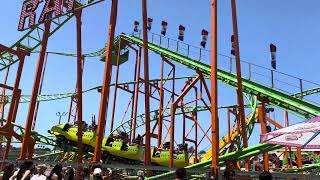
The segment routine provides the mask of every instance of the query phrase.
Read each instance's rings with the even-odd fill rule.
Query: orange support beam
[[[285,151],[284,155],[286,162],[286,169],[290,168],[289,167],[288,154],[288,149],[289,148],[285,147]],[[288,125],[288,112],[286,111],[284,111],[284,127],[287,127]]]
[[[16,118],[13,115],[14,111],[14,108],[16,104],[14,103],[15,101],[18,97],[19,88],[21,77],[23,67],[25,58],[25,55],[19,52],[22,50],[18,49],[17,54],[19,58],[19,63],[16,75],[15,83],[14,85],[12,95],[13,93],[12,100],[12,101],[10,105],[9,112],[7,118],[7,123],[5,124],[9,124],[11,123],[13,118]]]
[[[148,39],[147,20],[148,17],[147,12],[147,0],[143,0],[142,2],[142,6],[143,26],[143,41],[144,61],[144,76],[145,96],[145,128],[146,132],[145,145],[144,164],[146,165],[150,165],[151,163],[151,150],[150,125],[150,98],[149,79],[149,70],[148,51]]]
[[[163,91],[164,86],[163,82],[164,66],[164,62],[163,58],[161,58],[161,62],[160,83],[160,91],[159,95],[160,97],[159,108],[158,125],[158,137],[157,148],[160,148],[161,144],[162,138],[163,117],[163,113],[164,99],[164,89]]]
[[[228,126],[228,142],[231,142],[231,121],[230,123],[231,119],[231,111],[229,108],[227,111]]]
[[[8,126],[12,125],[11,124],[15,119],[15,113],[17,109],[19,104],[17,101],[17,98],[19,101],[21,91],[19,88],[21,77],[23,67],[24,63],[25,57],[30,55],[30,53],[22,49],[18,48],[17,49],[17,50],[12,49],[0,44],[0,52],[7,51],[14,55],[18,56],[19,60],[20,60],[18,66],[16,73],[16,77],[13,88],[9,86],[8,87],[7,82],[9,71],[9,66],[5,79],[5,83],[0,85],[3,89],[3,90],[2,94],[4,98],[6,88],[7,89],[12,91],[12,99],[10,104],[9,111],[7,117],[7,121],[6,123],[3,127],[1,122],[1,129],[3,130],[7,128],[12,128]],[[1,109],[2,114],[1,115],[3,119],[4,113],[4,108],[5,104],[2,104]],[[5,103],[5,99],[3,99],[4,101]]]
[[[236,65],[237,85],[237,92],[239,116],[241,128],[241,133],[243,141],[243,148],[247,148],[248,146],[246,128],[245,116],[244,107],[243,95],[242,86],[241,66],[240,57],[240,50],[239,45],[238,30],[237,19],[236,4],[235,0],[231,0],[232,10],[233,30],[234,40],[235,44],[236,60]],[[250,166],[249,164],[249,160],[245,158],[245,163],[246,171],[249,171]]]
[[[110,89],[109,86],[110,86],[112,71],[113,49],[115,31],[117,16],[118,0],[112,0],[111,11],[110,21],[109,28],[109,32],[106,50],[106,58],[104,70],[104,76],[102,88],[102,92],[100,100],[100,103],[98,125],[96,137],[95,147],[93,161],[97,163],[100,162],[101,158],[101,151],[102,141],[104,134],[105,127],[107,114],[106,113],[108,109],[108,105]]]
[[[0,84],[0,87],[3,88],[7,89],[12,90],[15,88],[4,84]]]
[[[41,95],[42,94],[42,90],[44,79],[44,77],[46,69],[48,58],[48,53],[46,53],[46,55],[43,69],[41,77],[40,86],[39,92],[38,95]],[[36,104],[35,114],[33,118],[32,130],[36,129],[35,128],[37,118],[40,102],[41,101],[37,101]]]
[[[36,72],[34,80],[33,88],[29,107],[26,123],[25,128],[25,132],[24,136],[21,150],[20,155],[20,159],[22,160],[26,159],[28,146],[29,146],[31,135],[31,131],[32,123],[34,115],[37,98],[41,76],[43,68],[44,60],[47,47],[48,40],[50,31],[51,21],[45,23],[45,28],[42,40],[40,53],[39,56]],[[29,153],[29,157],[32,156]]]
[[[19,58],[27,56],[30,56],[30,52],[29,52],[25,50],[19,49],[19,48],[16,50],[13,49],[5,46],[1,44],[0,45],[0,53],[1,55],[4,51],[5,53],[5,51],[18,56]]]
[[[120,52],[122,40],[120,39],[119,38],[119,43],[118,47],[116,47],[114,48],[118,48],[117,58],[116,71],[116,77],[114,89],[114,96],[112,110],[111,123],[110,128],[110,132],[114,131],[113,130],[115,115],[116,104],[117,98],[118,83],[119,75],[119,70],[120,56]]]
[[[136,80],[138,69],[140,70],[140,63],[138,61],[140,62],[139,57],[140,49],[139,50],[135,48],[130,45],[129,44],[129,48],[133,49],[135,53],[136,60],[135,63],[134,75],[133,79],[134,83],[133,85],[132,100],[131,112],[130,125],[130,129],[133,129],[133,121],[135,117],[135,108],[136,108],[135,104],[137,104],[136,101],[136,92],[135,94],[136,87],[138,84],[138,82]],[[135,137],[134,135],[133,137],[133,132],[131,131],[129,135],[130,143]],[[139,67],[138,68],[138,63],[139,65]],[[139,70],[139,74],[140,72]],[[139,77],[138,78],[139,80]]]
[[[219,130],[218,109],[218,96],[217,91],[218,87],[217,82],[217,37],[218,39],[217,32],[217,28],[218,24],[217,17],[217,11],[218,5],[217,7],[218,0],[211,0],[211,30],[212,34],[211,39],[211,122],[212,126],[211,131],[212,131],[211,135],[212,139],[212,158],[211,167],[213,175],[215,179],[218,179],[218,169],[219,161],[218,163],[219,151]]]
[[[82,79],[83,73],[82,58],[83,60],[82,53],[82,31],[81,26],[82,22],[81,18],[82,14],[82,10],[79,10],[75,12],[76,20],[76,27],[77,47],[77,110],[78,130],[77,135],[78,139],[77,146],[78,150],[77,157],[77,171],[76,175],[77,179],[81,179],[82,171],[83,151],[82,135],[83,135],[83,123],[82,114],[83,116],[82,109]]]
[[[265,117],[265,120],[275,126],[279,129],[283,128],[283,126],[278,123],[270,118],[269,117]]]
[[[173,103],[171,109],[170,129],[170,156],[169,167],[173,167],[174,163],[174,158],[173,154],[174,148],[174,143],[175,125],[175,112],[178,104],[183,98],[190,90],[190,89],[194,87],[197,82],[201,79],[201,75],[199,75],[187,86],[186,87],[180,95]]]
[[[140,73],[141,67],[140,69],[141,63],[141,48],[139,48],[139,51],[136,57],[136,66],[137,72],[134,78],[135,78],[134,91],[134,101],[133,118],[133,127],[130,129],[133,129],[131,137],[134,138],[136,137],[136,133],[137,119],[137,111],[139,99],[139,85]]]
[[[297,164],[298,168],[302,168],[303,164],[302,163],[302,156],[301,147],[297,147]],[[303,172],[299,172],[302,173],[303,175]]]
[[[3,159],[7,159],[11,148],[10,144],[11,144],[12,135],[13,137],[15,133],[13,127],[14,126],[7,126],[9,127],[7,131],[8,133],[7,140],[5,153]],[[16,119],[16,116],[18,109],[21,93],[21,92],[20,88],[17,92],[16,98],[10,103],[14,103],[15,105],[13,107],[13,113],[12,118],[10,124],[7,125],[11,125],[11,123],[14,123]],[[20,140],[22,143],[22,137],[21,139],[17,139]]]
[[[266,103],[262,102],[262,105],[258,107],[258,116],[259,122],[261,126],[261,134],[263,135],[267,133],[266,121],[265,110],[265,104]],[[264,152],[263,155],[263,170],[265,171],[269,171],[269,159],[268,152]]]
[[[0,104],[1,102],[0,107],[1,119],[4,119],[6,100],[5,96],[6,94],[6,88],[3,87],[2,90]],[[8,78],[10,70],[10,66],[11,67],[10,65],[7,69],[4,81],[4,85],[7,85]],[[3,126],[3,122],[1,122],[1,126]],[[0,149],[2,148],[0,145]]]

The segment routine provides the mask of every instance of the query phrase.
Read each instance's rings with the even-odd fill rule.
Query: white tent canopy
[[[291,126],[274,131],[261,136],[261,142],[264,142],[270,144],[276,144],[286,146],[300,147],[306,149],[319,149],[320,147],[320,117],[317,117]]]

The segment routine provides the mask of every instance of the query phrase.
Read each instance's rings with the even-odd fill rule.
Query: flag
[[[139,30],[139,23],[140,22],[136,21],[134,23],[134,32],[138,32]]]
[[[208,36],[208,31],[204,29],[203,29],[201,34],[202,34],[201,46],[204,48],[205,48]]]
[[[270,46],[271,60],[271,67],[274,69],[276,69],[276,51],[277,47],[275,45],[271,43]]]
[[[162,21],[162,25],[161,23],[162,27],[161,29],[161,33],[164,37],[166,35],[167,27],[168,23],[166,21]]]
[[[179,34],[178,39],[182,41],[184,40],[184,37],[185,27],[181,25],[179,27]]]
[[[234,35],[231,35],[231,55],[235,56],[236,54],[235,48]]]
[[[147,27],[148,30],[150,31],[152,27],[153,18],[152,20],[152,18],[148,18]]]

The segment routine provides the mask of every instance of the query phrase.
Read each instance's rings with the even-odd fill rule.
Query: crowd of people
[[[237,176],[235,171],[234,170],[230,170],[226,169],[224,172],[223,176],[223,180],[248,180],[252,179],[248,176],[239,176],[239,175]],[[261,180],[272,180],[273,178],[272,174],[270,172],[266,171],[263,171],[259,174],[258,179]]]
[[[81,174],[81,178],[76,178],[76,169],[70,166],[64,166],[61,164],[56,164],[55,166],[51,166],[44,164],[34,164],[33,161],[25,161],[19,164],[7,163],[2,166],[2,175],[0,175],[0,180],[73,180],[77,179],[90,180],[104,180],[123,179],[123,178],[114,176],[112,169],[108,168],[104,168],[99,165],[93,165],[88,167],[84,167]],[[226,169],[224,170],[223,177],[224,180],[234,180],[239,178],[236,174],[232,161],[226,161]],[[175,173],[175,180],[187,180],[187,172],[185,168],[178,168]],[[259,176],[259,180],[272,180],[272,175],[268,172],[262,171]],[[143,171],[138,171],[136,180],[145,180]],[[211,176],[210,179],[214,179]]]
[[[288,157],[287,159],[280,159],[274,152],[273,154],[269,154],[269,160],[270,168],[275,171],[282,170],[284,170],[287,166],[296,168],[298,166],[297,163],[297,156],[291,157],[292,158]],[[253,166],[252,170],[257,171],[262,171],[263,169],[263,159],[261,158],[256,157],[250,161]],[[302,156],[302,165],[305,165],[312,164],[315,162],[316,162],[314,158],[310,156]]]
[[[0,176],[0,179],[5,180],[72,180],[76,179],[91,180],[108,180],[113,178],[112,170],[109,168],[103,168],[99,165],[93,165],[89,167],[84,167],[82,171],[82,178],[76,178],[76,171],[73,167],[69,166],[64,166],[61,164],[57,164],[54,166],[49,166],[45,164],[40,164],[36,165],[31,161],[25,161],[17,165],[10,163],[3,165],[2,170],[2,176]]]

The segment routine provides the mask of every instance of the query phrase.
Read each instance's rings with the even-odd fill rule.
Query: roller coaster
[[[150,161],[152,165],[161,166],[169,166],[173,154],[173,167],[184,167],[190,170],[209,170],[212,162],[212,150],[208,147],[200,159],[199,149],[204,147],[205,142],[211,145],[214,141],[208,134],[211,129],[206,116],[211,115],[211,94],[207,84],[210,80],[211,70],[210,58],[212,52],[204,48],[197,47],[163,35],[147,32],[147,39],[143,38],[142,32],[124,33],[112,38],[113,42],[95,52],[84,54],[71,54],[60,52],[43,52],[44,40],[46,41],[73,18],[79,18],[76,11],[50,20],[50,26],[49,31],[40,24],[36,25],[31,29],[20,39],[10,47],[0,46],[0,72],[6,74],[5,82],[1,84],[2,92],[0,103],[1,126],[0,131],[6,149],[3,155],[3,160],[7,159],[10,151],[10,144],[15,143],[22,143],[21,154],[26,153],[28,158],[45,161],[75,162],[79,156],[96,158],[100,156],[103,162],[112,164],[114,162],[135,165],[146,163],[146,151],[150,150]],[[245,126],[246,138],[250,138],[257,123],[263,124],[261,119],[265,119],[278,128],[283,127],[273,119],[261,117],[266,108],[277,108],[304,119],[320,116],[320,105],[309,100],[307,96],[316,96],[320,91],[320,85],[312,82],[253,64],[242,60],[242,92],[246,100],[246,111]],[[31,95],[22,95],[19,86],[24,60],[28,53],[39,54],[39,61],[45,57],[52,56],[78,57],[82,63],[80,77],[84,68],[85,59],[90,58],[100,59],[104,63],[110,63],[116,69],[114,82],[109,82],[106,89],[103,85],[83,90],[76,84],[76,92],[51,94],[45,95],[41,94],[42,83],[46,66],[40,67],[37,73],[39,78],[35,82],[36,91]],[[267,152],[282,148],[278,145],[260,144],[249,147],[244,147],[240,118],[238,113],[239,105],[217,107],[228,111],[228,133],[219,139],[219,165],[223,166],[226,160],[240,161]],[[94,120],[89,127],[79,116],[79,106],[82,108],[79,98],[90,92],[100,92],[102,98],[111,87],[114,92],[110,102],[112,102],[112,111],[109,125],[103,124],[100,116],[98,126]],[[34,129],[38,117],[33,113],[37,113],[39,104],[71,98],[68,122],[59,124],[52,123],[52,128],[47,130],[50,135],[41,135]],[[219,54],[220,62],[217,71],[217,81],[234,89],[238,88],[234,57]],[[159,78],[150,79],[146,75],[148,71],[148,67],[141,68],[143,47],[149,49],[160,61]],[[22,103],[30,103],[31,117],[27,119],[25,128],[15,123],[18,106]],[[10,67],[18,63],[15,86],[7,86],[7,77],[10,72]],[[39,144],[53,147],[53,151],[48,154],[33,154],[35,144]],[[104,0],[77,1],[77,11],[83,10],[87,7],[104,2]],[[320,168],[320,163],[288,170],[286,172],[297,172]],[[290,83],[278,78],[292,79],[298,83],[297,88],[289,92],[287,87]],[[147,179],[167,179],[174,176],[174,171],[165,173]],[[126,66],[131,61],[135,73],[121,71],[120,67]],[[120,73],[133,77],[133,81],[119,82]],[[120,108],[116,97],[121,89],[127,98],[122,98]],[[178,76],[177,67],[189,72],[190,76]],[[99,133],[102,129],[104,134],[106,127],[111,129],[102,139]],[[138,107],[148,109],[147,113],[138,114]],[[153,145],[148,148],[147,137],[153,138]],[[154,109],[150,110],[151,104],[147,105],[146,99],[152,100]],[[257,78],[263,72],[268,81]],[[182,126],[175,127],[176,121],[182,121]],[[123,112],[121,118],[115,111]],[[231,115],[235,116],[233,125],[231,121]],[[178,136],[173,132],[183,131]],[[25,155],[20,155],[20,159],[26,159]],[[21,56],[21,50],[28,52]],[[143,129],[149,125],[150,131]],[[112,51],[107,49],[112,44]],[[141,98],[146,102],[141,104]],[[147,40],[146,47],[143,41]],[[106,52],[112,53],[110,57]],[[110,61],[104,62],[108,57]],[[77,131],[82,130],[82,134]]]

